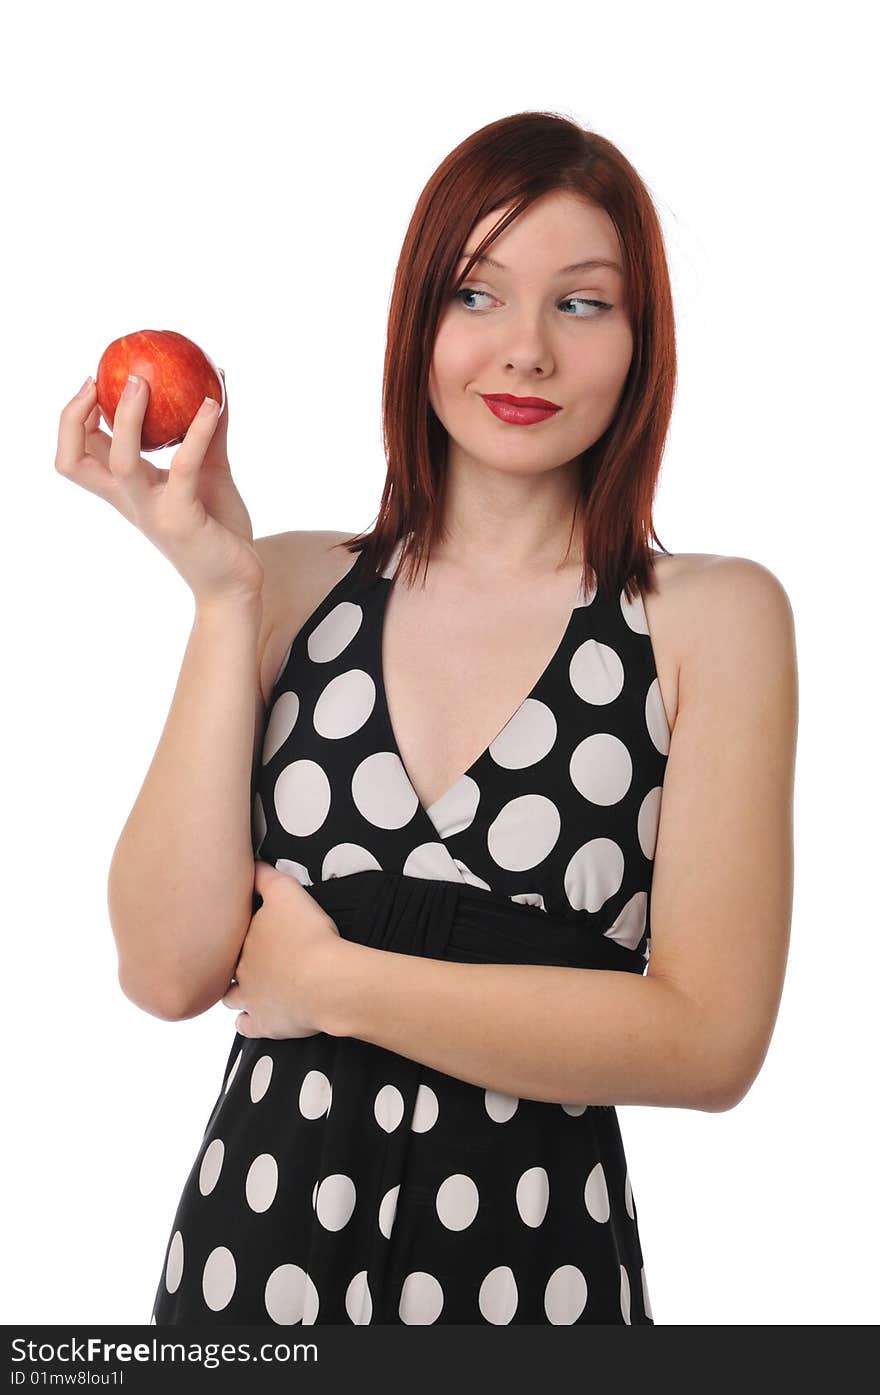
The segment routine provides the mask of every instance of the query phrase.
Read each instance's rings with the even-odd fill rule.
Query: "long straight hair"
[[[661,226],[649,192],[629,160],[608,140],[551,111],[527,111],[499,119],[469,136],[444,159],[422,191],[409,224],[397,266],[390,305],[382,387],[382,427],[387,473],[375,526],[336,545],[366,554],[366,572],[383,573],[399,541],[404,540],[395,575],[406,568],[410,581],[442,535],[448,433],[430,406],[428,381],[438,323],[448,298],[463,284],[475,262],[511,221],[542,196],[553,191],[572,192],[606,211],[616,229],[622,249],[625,293],[633,338],[633,356],[613,421],[580,458],[579,491],[583,531],[584,585],[627,595],[656,589],[649,539],[657,540],[652,509],[676,384],[675,328],[670,282]],[[508,205],[513,205],[478,247],[456,281],[453,274],[473,227],[481,218]]]

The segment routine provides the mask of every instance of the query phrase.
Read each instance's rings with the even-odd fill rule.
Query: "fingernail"
[[[78,391],[77,395],[83,395],[93,381],[92,375],[89,375]]]
[[[132,397],[137,393],[139,386],[139,378],[135,375],[128,375],[128,379],[122,395],[127,398]]]

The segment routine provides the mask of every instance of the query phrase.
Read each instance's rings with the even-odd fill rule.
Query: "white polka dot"
[[[260,793],[257,791],[254,798],[253,811],[253,846],[255,853],[259,851],[268,830],[264,809]]]
[[[460,879],[470,885],[478,886],[488,890],[492,889],[487,882],[477,876],[464,862],[457,858],[453,859],[454,865]]]
[[[572,1117],[579,1117],[586,1111],[587,1105],[583,1104],[578,1105],[567,1103],[562,1103],[560,1107],[564,1110],[565,1113]]]
[[[269,1153],[262,1153],[253,1160],[248,1171],[245,1186],[245,1193],[248,1204],[253,1211],[260,1213],[265,1212],[272,1204],[276,1196],[278,1183],[278,1165],[273,1155]]]
[[[662,786],[655,786],[645,796],[639,808],[637,826],[639,843],[642,851],[647,858],[652,859],[655,852],[659,823],[662,795]]]
[[[628,1275],[625,1267],[622,1263],[620,1266],[620,1303],[621,1311],[625,1324],[631,1325],[631,1311],[630,1288]]]
[[[419,1085],[416,1096],[411,1127],[411,1132],[424,1133],[434,1126],[439,1114],[439,1103],[435,1091],[422,1082]]]
[[[515,1315],[518,1304],[518,1289],[512,1269],[508,1266],[498,1266],[486,1275],[480,1287],[478,1301],[480,1311],[485,1320],[494,1325],[504,1325],[510,1323]]]
[[[624,1196],[624,1200],[627,1213],[630,1219],[635,1219],[634,1213],[632,1189],[628,1170],[625,1177]]]
[[[397,1087],[387,1083],[378,1091],[374,1103],[374,1115],[379,1126],[387,1133],[393,1132],[400,1124],[404,1111],[404,1101],[400,1091]]]
[[[184,1266],[184,1247],[183,1238],[180,1230],[176,1230],[171,1240],[166,1263],[165,1278],[165,1287],[169,1293],[174,1293],[180,1285]]]
[[[337,658],[351,642],[360,629],[363,618],[363,608],[354,602],[342,601],[335,606],[310,634],[307,643],[308,657],[315,663],[329,662]]]
[[[547,704],[539,699],[528,697],[510,719],[487,750],[497,765],[505,769],[518,770],[534,765],[546,756],[553,746],[557,736],[557,724],[555,716]]]
[[[222,1168],[226,1146],[220,1138],[214,1138],[205,1150],[199,1172],[199,1188],[202,1195],[208,1195],[215,1187]]]
[[[630,949],[636,949],[645,931],[647,906],[647,893],[640,890],[632,896],[622,909],[615,921],[613,926],[604,932],[607,938],[612,939]]]
[[[396,1214],[400,1184],[397,1184],[386,1192],[380,1205],[378,1217],[379,1228],[385,1239],[390,1238]]]
[[[662,699],[658,678],[655,678],[648,690],[645,705],[645,718],[648,731],[651,739],[656,748],[664,755],[668,754],[671,734]]]
[[[544,899],[540,893],[534,892],[522,892],[524,893],[512,894],[508,898],[516,903],[533,906],[542,910],[546,910]]]
[[[643,1301],[644,1308],[646,1315],[649,1319],[653,1320],[653,1316],[649,1296],[645,1271],[644,1266],[641,1269],[641,1278]]]
[[[357,1325],[369,1325],[372,1317],[372,1300],[369,1288],[367,1270],[362,1270],[352,1278],[346,1290],[345,1297],[345,1306],[346,1312],[351,1322]]]
[[[622,615],[630,629],[637,634],[648,634],[648,625],[644,602],[641,592],[637,590],[633,599],[627,597],[625,589],[621,588],[619,600]]]
[[[593,639],[588,639],[579,646],[572,657],[569,667],[569,679],[574,692],[584,701],[596,705],[604,705],[615,700],[622,690],[624,681],[624,669],[618,654],[614,649]]]
[[[213,1248],[206,1261],[202,1277],[202,1291],[205,1302],[212,1311],[219,1311],[226,1307],[231,1299],[235,1289],[237,1276],[236,1265],[232,1252],[224,1245]]]
[[[242,1057],[242,1047],[238,1053],[229,1072],[224,1089],[224,1093],[228,1091],[235,1075]]]
[[[286,1263],[275,1268],[270,1275],[265,1287],[264,1302],[269,1317],[277,1324],[290,1325],[302,1321],[306,1288],[308,1277],[302,1268],[296,1264]]]
[[[299,1108],[302,1116],[313,1121],[329,1113],[332,1093],[331,1084],[326,1074],[321,1071],[313,1069],[308,1071],[303,1080],[299,1095]]]
[[[549,1178],[544,1166],[535,1166],[524,1172],[517,1183],[516,1192],[516,1203],[520,1216],[524,1223],[533,1228],[540,1226],[545,1217],[549,1201]]]
[[[476,814],[480,799],[480,790],[475,780],[467,774],[459,779],[446,793],[428,807],[427,812],[440,837],[447,838],[459,833],[470,827]]]
[[[610,1216],[610,1204],[606,1178],[602,1162],[597,1162],[591,1170],[586,1182],[584,1196],[586,1208],[590,1216],[597,1222],[604,1223],[608,1221]]]
[[[302,885],[307,887],[313,884],[307,868],[302,864],[291,859],[279,858],[275,864],[276,870],[282,871],[298,880]]]
[[[574,748],[569,767],[570,778],[575,787],[584,798],[597,805],[609,806],[619,802],[627,792],[632,782],[632,760],[626,745],[613,734],[601,732],[587,737]]]
[[[262,762],[265,766],[271,760],[291,734],[299,715],[300,701],[298,694],[292,690],[280,694],[271,710],[264,737],[262,755]]]
[[[271,1081],[274,1063],[272,1055],[263,1054],[257,1061],[252,1070],[250,1080],[250,1094],[252,1102],[257,1103],[264,1097]]]
[[[460,1231],[471,1225],[476,1216],[479,1206],[479,1191],[473,1179],[465,1174],[458,1173],[447,1177],[438,1189],[435,1203],[438,1217],[443,1225],[449,1230]]]
[[[599,911],[607,900],[617,892],[622,884],[624,872],[624,858],[620,847],[613,840],[599,837],[589,841],[576,850],[565,869],[564,886],[567,898],[574,910]]]
[[[487,1114],[494,1122],[501,1123],[507,1122],[516,1113],[520,1098],[503,1093],[486,1089],[484,1096],[484,1103]]]
[[[326,1230],[339,1231],[348,1223],[354,1208],[356,1197],[355,1184],[347,1174],[337,1173],[328,1176],[321,1181],[316,1194],[315,1207],[317,1217]]]
[[[435,1322],[441,1313],[444,1300],[443,1291],[437,1279],[430,1274],[422,1271],[414,1271],[407,1275],[402,1286],[399,1308],[399,1315],[402,1322],[409,1325],[428,1324]]]
[[[291,639],[274,679],[273,684],[273,689],[277,686],[280,681],[286,667],[292,651],[293,645],[293,639]]]
[[[418,808],[418,798],[399,757],[393,751],[378,751],[366,757],[355,769],[351,786],[352,797],[360,814],[375,827],[390,829],[401,828],[412,819]]]
[[[330,807],[331,797],[330,785],[326,773],[313,759],[298,759],[281,770],[275,785],[273,798],[278,819],[283,828],[293,836],[306,837],[317,831],[325,821]]]
[[[586,581],[582,574],[580,593],[576,606],[578,608],[592,604],[597,594],[598,586],[595,577],[592,582]]]
[[[316,1286],[308,1274],[306,1276],[302,1322],[303,1326],[316,1324],[319,1307],[319,1299]]]
[[[556,1325],[574,1324],[583,1311],[587,1301],[587,1284],[584,1274],[577,1266],[567,1264],[559,1267],[552,1273],[545,1288],[544,1299],[544,1307],[549,1323]]]
[[[387,562],[384,569],[379,574],[384,578],[391,578],[398,564],[403,548],[405,539],[402,538],[397,541]],[[406,535],[406,540],[413,535],[411,533]]]
[[[322,864],[321,875],[322,880],[328,880],[334,877],[342,877],[362,871],[371,870],[381,870],[380,864],[374,855],[360,845],[347,842],[337,844],[328,851]]]
[[[370,716],[375,706],[376,688],[374,681],[364,669],[351,669],[331,679],[317,699],[313,715],[314,728],[319,735],[328,739],[340,739],[348,737],[361,728]]]
[[[546,858],[558,840],[561,824],[559,812],[555,803],[549,798],[540,794],[526,794],[511,799],[505,804],[490,826],[487,835],[487,843],[490,854],[497,865],[509,871],[522,871],[535,866]]]
[[[403,868],[403,874],[427,880],[447,880],[457,882],[462,879],[447,847],[440,841],[432,841],[419,845],[411,850],[406,859]]]

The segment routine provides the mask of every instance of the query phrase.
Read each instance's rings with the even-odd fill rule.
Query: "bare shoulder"
[[[758,625],[771,630],[780,626],[793,626],[792,608],[786,591],[779,578],[765,565],[753,559],[737,556],[705,555],[698,564],[685,571],[683,584],[679,588],[681,604],[687,608],[688,617],[694,624],[693,634],[695,638],[718,630],[729,624]]]
[[[355,535],[358,530],[291,530],[254,539],[254,545],[264,564],[263,603],[263,623],[260,644],[260,672],[263,697],[267,703],[283,657],[295,635],[327,594],[354,563],[357,555],[337,545]]]
[[[707,553],[665,553],[654,551],[652,557],[656,590],[643,596],[647,621],[654,650],[660,688],[670,728],[674,728],[684,689],[693,685],[694,675],[708,665],[717,663],[717,646],[732,643],[736,625],[764,627],[766,650],[788,639],[790,651],[793,647],[793,619],[787,595],[778,578],[765,565],[748,558]]]
[[[787,669],[793,680],[796,666],[796,648],[794,618],[791,603],[782,582],[767,566],[753,559],[736,556],[708,555],[684,573],[676,595],[680,628],[680,690],[697,689],[702,676],[728,660],[748,666],[752,683],[768,677],[773,670]]]

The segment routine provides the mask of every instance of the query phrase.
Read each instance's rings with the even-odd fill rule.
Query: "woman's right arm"
[[[283,549],[284,534],[255,543],[249,514],[232,478],[227,455],[228,393],[221,412],[204,407],[192,421],[167,470],[157,468],[139,454],[149,389],[142,379],[133,395],[123,395],[115,411],[112,438],[98,429],[100,416],[94,383],[69,402],[61,414],[55,467],[63,476],[104,498],[166,556],[189,585],[195,601],[195,617],[173,702],[149,772],[117,845],[110,869],[108,896],[112,927],[118,949],[120,986],[135,1003],[158,1016],[193,1015],[207,992],[220,996],[228,984],[252,914],[254,864],[251,837],[251,774],[264,714],[260,680],[261,657],[272,626],[272,596],[279,566],[266,563]]]
[[[128,998],[147,1011],[169,1020],[197,1014],[215,1003],[227,989],[252,915],[254,864],[251,830],[251,774],[261,738],[265,709],[259,682],[262,622],[261,602],[198,605],[170,710],[149,770],[116,846],[108,878],[108,910],[118,953],[120,985]]]

